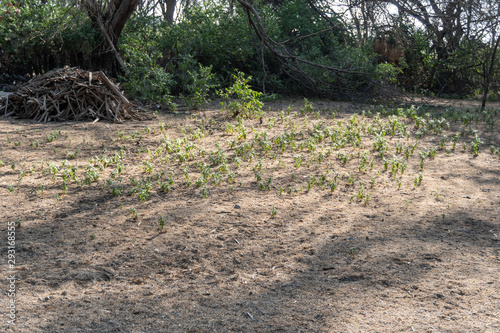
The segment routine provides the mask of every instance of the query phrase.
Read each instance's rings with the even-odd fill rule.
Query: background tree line
[[[396,85],[410,92],[462,97],[482,95],[484,101],[497,99],[500,83],[500,62],[498,57],[500,4],[497,0],[256,0],[222,0],[216,1],[170,0],[0,0],[0,74],[34,75],[67,65],[95,70],[104,69],[110,74],[119,77],[130,94],[138,98],[168,102],[171,96],[183,96],[192,104],[202,103],[218,87],[228,86],[236,69],[252,77],[252,86],[267,93],[308,94],[336,98],[348,98],[379,95],[383,86]]]

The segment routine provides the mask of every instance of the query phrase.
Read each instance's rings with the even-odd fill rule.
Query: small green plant
[[[456,145],[458,141],[459,137],[459,134],[456,134],[452,139],[452,148],[450,148],[454,151],[456,149]]]
[[[438,201],[440,201],[441,195],[439,191],[437,189],[435,192],[435,199]]]
[[[312,187],[313,186],[317,183],[316,178],[315,176],[311,176],[311,178],[310,176],[307,182],[307,190],[310,191]]]
[[[61,131],[51,131],[49,135],[47,135],[46,140],[47,142],[51,142],[58,138],[61,134]]]
[[[277,215],[278,211],[274,205],[272,207],[271,213],[271,217],[275,217]]]
[[[88,183],[86,184],[91,185],[92,182],[97,181],[100,175],[99,174],[95,168],[91,166],[87,166],[87,168],[85,174],[85,183]],[[54,173],[56,169],[52,169],[51,172],[53,175],[53,177],[55,177],[55,173]]]
[[[366,196],[365,188],[362,182],[360,182],[360,186],[356,195],[357,199],[360,200],[364,199]]]
[[[132,214],[133,218],[133,219],[137,220],[138,218],[138,214],[136,209],[134,208],[130,208],[129,211]]]
[[[19,183],[22,182],[23,178],[26,176],[26,172],[23,170],[21,170],[19,176],[18,181]]]
[[[337,189],[338,185],[335,181],[333,181],[333,180],[329,182],[329,186],[332,193],[333,192]]]
[[[481,145],[483,142],[476,133],[474,139],[471,143],[471,150],[474,156],[476,156],[480,153],[479,152]]]
[[[432,158],[434,158],[436,156],[437,152],[437,147],[434,147],[430,149],[428,153],[428,155]]]
[[[293,156],[294,160],[294,164],[295,168],[299,168],[302,162],[303,161],[302,156],[301,154],[298,154]]]
[[[165,224],[165,221],[163,215],[160,215],[159,220],[159,231],[162,232],[164,228]]]
[[[31,146],[35,148],[39,148],[40,143],[39,140],[36,139],[30,143]]]
[[[306,98],[304,98],[304,107],[301,108],[300,111],[301,114],[304,115],[310,114],[314,112],[314,107],[312,103]]]
[[[148,173],[149,174],[153,173],[154,169],[154,167],[152,163],[148,161],[144,161],[142,166],[140,166],[144,173]]]
[[[45,189],[44,185],[40,185],[37,190],[36,192],[40,194],[43,194]]]
[[[341,152],[337,153],[337,158],[344,164],[346,164],[349,158],[348,155],[344,152]]]
[[[234,125],[230,123],[226,123],[223,127],[224,132],[228,135],[233,135],[234,131],[235,131],[235,127]]]
[[[420,160],[420,168],[423,169],[424,169],[425,161],[426,157],[427,159],[428,153],[428,152],[424,150],[419,152]]]
[[[405,162],[401,164],[400,167],[401,171],[401,175],[403,175],[407,167],[407,163]]]
[[[149,182],[141,182],[139,185],[139,197],[141,201],[148,201],[151,196],[151,192],[152,184]]]
[[[204,198],[206,198],[204,199],[208,198],[209,194],[209,190],[206,186],[202,188],[201,193],[203,197]]]
[[[79,153],[80,152],[80,148],[79,148],[74,152],[67,152],[67,155],[68,159],[75,159]]]
[[[444,148],[447,138],[447,137],[448,136],[444,135],[440,137],[440,147],[443,148]]]
[[[421,171],[419,171],[418,175],[415,179],[415,186],[417,186],[421,184],[423,179],[423,175]]]

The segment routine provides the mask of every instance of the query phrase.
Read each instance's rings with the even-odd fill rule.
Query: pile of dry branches
[[[144,120],[150,117],[133,109],[133,106],[121,92],[116,85],[112,82],[101,72],[89,72],[76,68],[64,67],[66,68],[51,71],[43,75],[37,76],[28,82],[16,87],[15,91],[6,98],[0,99],[0,115],[10,116],[33,119],[39,122],[76,120],[92,120],[101,119],[116,122],[122,122],[126,120]]]

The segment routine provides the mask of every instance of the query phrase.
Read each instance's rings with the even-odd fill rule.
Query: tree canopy
[[[229,85],[235,69],[253,77],[251,84],[265,93],[308,94],[333,98],[352,98],[381,95],[389,86],[412,92],[462,97],[482,95],[484,101],[498,98],[500,62],[497,57],[500,40],[499,22],[500,4],[495,0],[336,0],[278,0],[274,1],[224,0],[205,2],[193,0],[0,0],[0,71],[12,75],[35,75],[66,65],[102,70],[119,77],[130,92],[138,98],[167,101],[171,95],[191,96],[201,89],[208,95],[218,87]]]

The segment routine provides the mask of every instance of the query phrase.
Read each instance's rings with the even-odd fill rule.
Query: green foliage
[[[341,24],[337,28],[317,34],[306,39],[300,37],[313,34],[332,27],[318,13],[309,6],[306,0],[290,0],[283,3],[274,14],[276,18],[277,28],[276,37],[280,40],[285,40],[288,47],[292,50],[294,54],[303,56],[312,59],[335,54],[338,45],[343,42],[344,36],[340,30]],[[335,15],[330,19],[334,22],[340,23]]]
[[[262,95],[262,93],[253,90],[249,84],[250,77],[245,77],[244,73],[240,72],[236,72],[233,76],[234,83],[231,87],[219,92],[219,95],[225,99],[225,101],[221,103],[223,107],[232,117],[251,118],[261,117],[262,113],[262,108],[263,104],[259,99]]]
[[[142,100],[152,100],[169,106],[173,106],[170,94],[170,87],[173,83],[172,75],[166,72],[157,63],[157,59],[161,56],[157,51],[150,54],[142,50],[131,47],[124,48],[126,62],[130,72],[125,75],[122,79],[124,83],[123,85],[129,96]]]
[[[429,31],[422,27],[418,28],[409,24],[402,24],[400,34],[401,45],[405,50],[404,55],[397,67],[402,70],[402,74],[398,76],[399,83],[412,92],[421,93],[428,95],[439,94],[449,97],[461,97],[472,96],[482,91],[484,82],[484,70],[488,67],[482,62],[489,57],[492,48],[486,44],[484,38],[478,38],[473,35],[463,39],[453,47],[448,47],[444,52],[443,47],[436,47],[436,37],[433,31]],[[500,62],[497,58],[496,70],[493,74],[492,79],[498,86]]]
[[[254,41],[248,27],[248,23],[245,13],[238,8],[232,15],[228,15],[227,10],[217,2],[207,2],[198,6],[191,6],[185,13],[183,20],[175,25],[162,25],[162,35],[159,42],[160,49],[164,52],[169,60],[184,59],[188,55],[204,66],[211,66],[221,85],[226,87],[229,83],[231,75],[236,67],[249,74],[260,67],[259,57],[255,51]],[[174,60],[166,68],[173,73],[178,69]],[[196,66],[191,66],[190,71],[197,70]],[[179,75],[186,75],[186,73],[179,73]]]
[[[397,78],[398,74],[402,73],[401,69],[398,68],[388,63],[382,63],[377,66],[375,70],[376,72],[376,78],[382,82],[390,84],[396,84],[397,82]]]
[[[227,1],[196,2],[183,10],[180,21],[170,25],[151,13],[137,12],[128,20],[118,43],[118,48],[131,72],[121,78],[125,89],[132,98],[154,101],[172,106],[172,96],[180,96],[187,106],[197,108],[208,102],[217,87],[228,88],[234,83],[233,73],[236,68],[253,79],[244,83],[270,93],[307,95],[302,82],[314,88],[315,93],[330,97],[346,97],[373,92],[373,84],[377,82],[401,85],[412,92],[453,96],[473,96],[483,91],[489,65],[487,61],[492,53],[492,45],[486,36],[471,34],[450,46],[437,44],[436,34],[401,17],[395,17],[396,23],[390,33],[381,31],[382,36],[390,35],[392,45],[404,55],[394,61],[379,63],[371,39],[356,40],[352,29],[334,6],[321,8],[328,9],[329,22],[310,6],[307,0],[276,1],[253,1],[268,36],[287,48],[279,47],[279,51],[300,57],[310,62],[341,70],[333,76],[331,70],[303,63],[299,71],[293,61],[281,61],[262,44],[254,29],[249,26],[246,12],[237,3],[230,12]],[[94,51],[102,47],[100,32],[82,7],[65,2],[36,0],[24,1],[21,6],[10,0],[0,0],[0,71],[33,75],[66,65],[77,66],[87,69],[97,64]],[[498,87],[500,80],[500,57],[497,57],[491,79],[491,87]],[[498,93],[493,90],[488,96],[491,101],[498,100]],[[285,73],[291,70],[294,80]]]
[[[50,1],[46,3],[36,0],[23,2],[22,6],[16,5],[14,1],[2,0],[0,4],[0,71],[6,71],[24,74],[41,73],[65,65],[77,65],[82,66],[89,63],[91,51],[96,47],[95,32],[85,12],[74,6],[62,6],[57,2]]]
[[[180,96],[183,97],[186,102],[187,106],[197,108],[204,104],[208,103],[209,99],[209,94],[219,85],[215,83],[215,75],[212,71],[213,66],[204,66],[201,64],[196,62],[192,56],[189,55],[184,57],[178,65],[177,83],[181,91]]]

